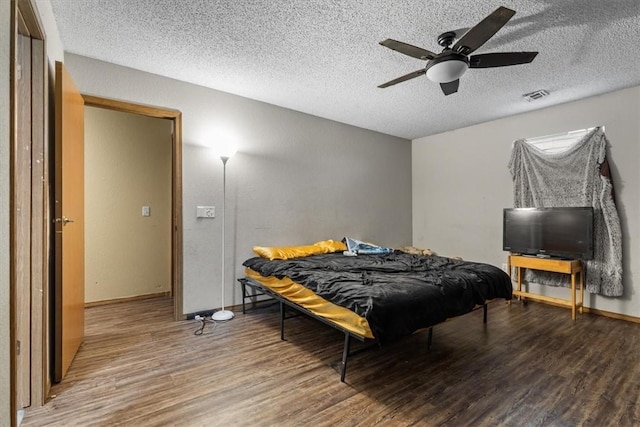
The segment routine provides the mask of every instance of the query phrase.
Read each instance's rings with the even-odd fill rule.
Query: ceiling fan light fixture
[[[428,79],[437,83],[446,83],[454,81],[458,79],[466,72],[469,67],[469,63],[468,59],[465,55],[454,52],[449,52],[430,61],[426,68],[426,74]]]

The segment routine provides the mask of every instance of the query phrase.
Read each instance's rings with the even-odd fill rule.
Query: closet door
[[[31,381],[31,243],[31,166],[32,146],[31,123],[31,41],[29,37],[18,35],[16,56],[17,64],[17,80],[16,85],[17,99],[16,104],[17,127],[14,165],[15,177],[14,208],[13,243],[15,247],[15,259],[14,268],[16,304],[15,324],[16,350],[16,404],[18,408],[30,407]]]

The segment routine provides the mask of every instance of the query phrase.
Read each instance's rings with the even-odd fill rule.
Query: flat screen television
[[[551,257],[588,260],[593,258],[593,207],[551,207],[549,208],[505,208],[503,218],[503,250],[513,253],[543,257]]]

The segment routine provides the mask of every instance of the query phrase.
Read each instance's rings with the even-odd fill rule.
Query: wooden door
[[[54,170],[55,192],[55,326],[54,353],[54,381],[59,382],[66,373],[83,340],[84,334],[84,100],[61,62],[56,62],[55,107],[55,166]]]

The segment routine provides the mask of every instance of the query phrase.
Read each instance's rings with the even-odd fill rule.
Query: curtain
[[[514,183],[514,207],[543,207],[592,206],[594,210],[594,259],[585,262],[586,291],[607,296],[619,296],[623,295],[622,276],[622,236],[619,218],[615,203],[606,154],[607,139],[601,128],[595,128],[567,150],[556,153],[548,153],[523,140],[518,140],[514,142],[511,158],[508,166]],[[569,286],[568,275],[528,270],[525,279],[529,281],[552,286]]]

